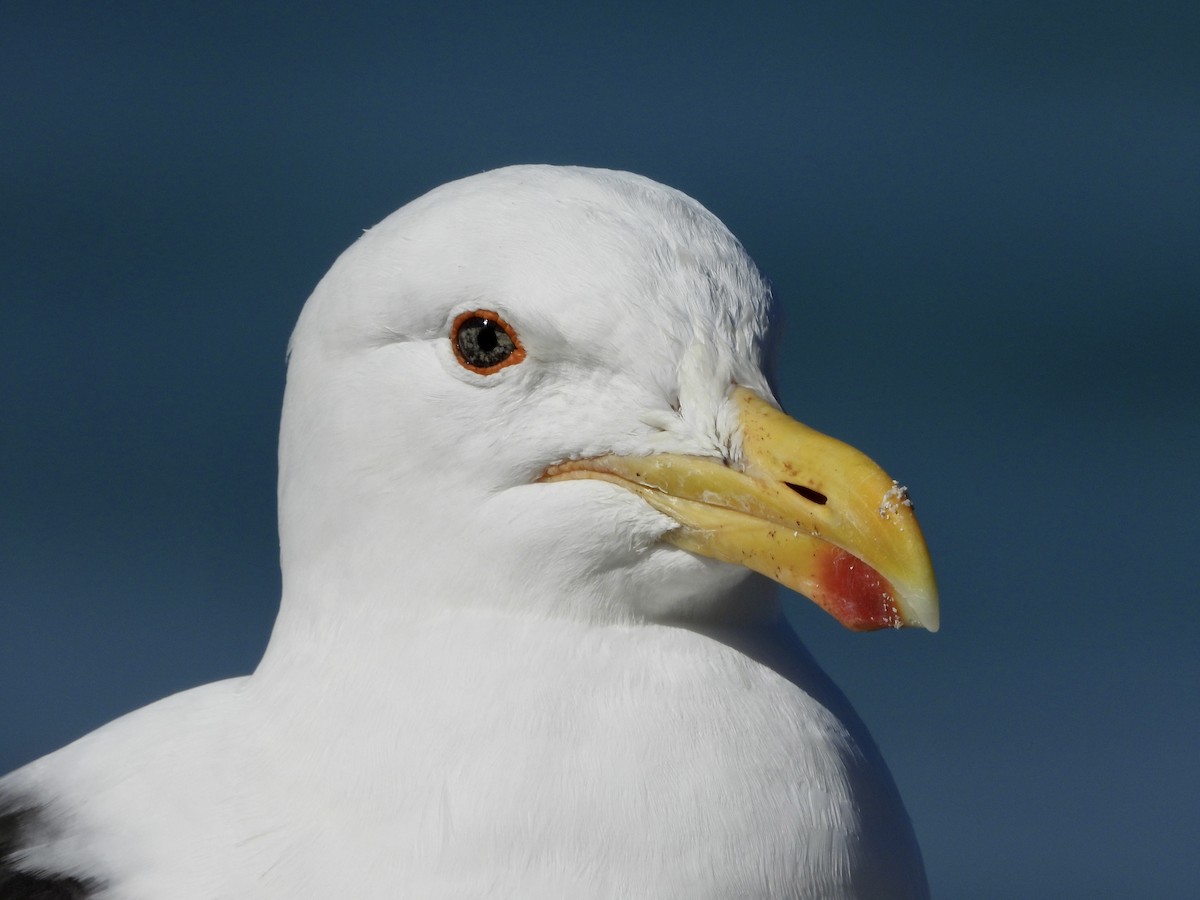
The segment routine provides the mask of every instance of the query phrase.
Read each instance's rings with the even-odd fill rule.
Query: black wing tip
[[[96,896],[96,891],[94,887],[77,879],[61,876],[44,876],[14,871],[6,865],[0,865],[0,900],[87,900]]]
[[[0,900],[88,900],[98,894],[102,884],[92,879],[83,879],[61,874],[25,871],[18,868],[15,860],[21,849],[29,843],[32,834],[46,834],[45,810],[40,806],[14,805],[0,801],[0,892]]]

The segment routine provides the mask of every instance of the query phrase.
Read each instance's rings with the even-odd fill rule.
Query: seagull
[[[279,445],[280,611],[263,659],[252,675],[190,689],[128,714],[0,780],[0,898],[139,900],[303,900],[307,898],[917,898],[929,896],[920,850],[896,787],[867,730],[782,617],[777,582],[806,596],[851,630],[938,626],[938,600],[930,558],[905,490],[863,454],[783,414],[762,371],[771,292],[740,244],[713,214],[684,194],[629,172],[519,165],[455,181],[414,200],[362,235],[333,265],[303,308],[291,339]]]

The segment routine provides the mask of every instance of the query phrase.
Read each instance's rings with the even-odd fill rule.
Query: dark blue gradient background
[[[578,163],[636,170],[693,194],[726,221],[772,280],[782,307],[779,395],[791,413],[866,450],[911,487],[940,573],[944,631],[854,636],[805,603],[793,610],[802,635],[869,722],[904,793],[940,898],[1200,897],[1200,719],[1196,566],[1200,513],[1200,7],[1193,3],[1026,3],[721,3],[572,5],[375,3],[336,13],[311,4],[5,4],[0,60],[0,769],[15,767],[128,710],[186,686],[251,670],[268,636],[278,597],[274,495],[276,433],[288,332],[310,288],[359,232],[428,187],[511,162]]]

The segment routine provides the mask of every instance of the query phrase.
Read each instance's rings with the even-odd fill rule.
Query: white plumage
[[[786,898],[926,897],[920,854],[898,795],[865,730],[780,619],[773,585],[747,570],[665,543],[679,523],[609,478],[542,479],[562,461],[675,454],[740,466],[742,441],[731,385],[771,398],[760,368],[768,292],[740,246],[714,216],[680,193],[628,173],[532,166],[494,171],[433,190],[371,229],[335,263],[304,308],[292,340],[280,441],[281,611],[266,655],[254,675],[186,691],[126,716],[0,781],[0,897],[49,896],[152,900],[450,897]],[[488,311],[513,330],[525,359],[484,375],[455,354],[454,324],[470,311]]]

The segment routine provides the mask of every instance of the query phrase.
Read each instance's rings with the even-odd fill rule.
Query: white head
[[[340,257],[306,304],[293,335],[280,441],[280,526],[285,602],[387,617],[420,616],[445,605],[523,609],[535,614],[609,619],[706,615],[750,572],[658,542],[676,523],[627,490],[595,479],[539,483],[539,476],[554,463],[609,454],[641,456],[662,452],[722,458],[737,454],[737,428],[727,400],[734,383],[770,397],[760,366],[769,292],[737,241],[709,211],[679,192],[626,172],[524,165],[490,172],[440,187],[383,220]],[[457,357],[451,336],[456,318],[476,310],[494,311],[515,333],[525,359],[489,374],[476,374]]]
[[[923,539],[902,489],[862,454],[779,414],[760,368],[769,301],[767,288],[737,241],[708,210],[676,191],[626,172],[525,165],[487,173],[434,189],[370,230],[335,263],[306,305],[293,336],[280,442],[280,517],[285,617],[298,610],[327,622],[398,623],[459,607],[602,621],[713,620],[770,615],[776,601],[751,568],[807,594],[852,629],[937,624],[936,588]]]

